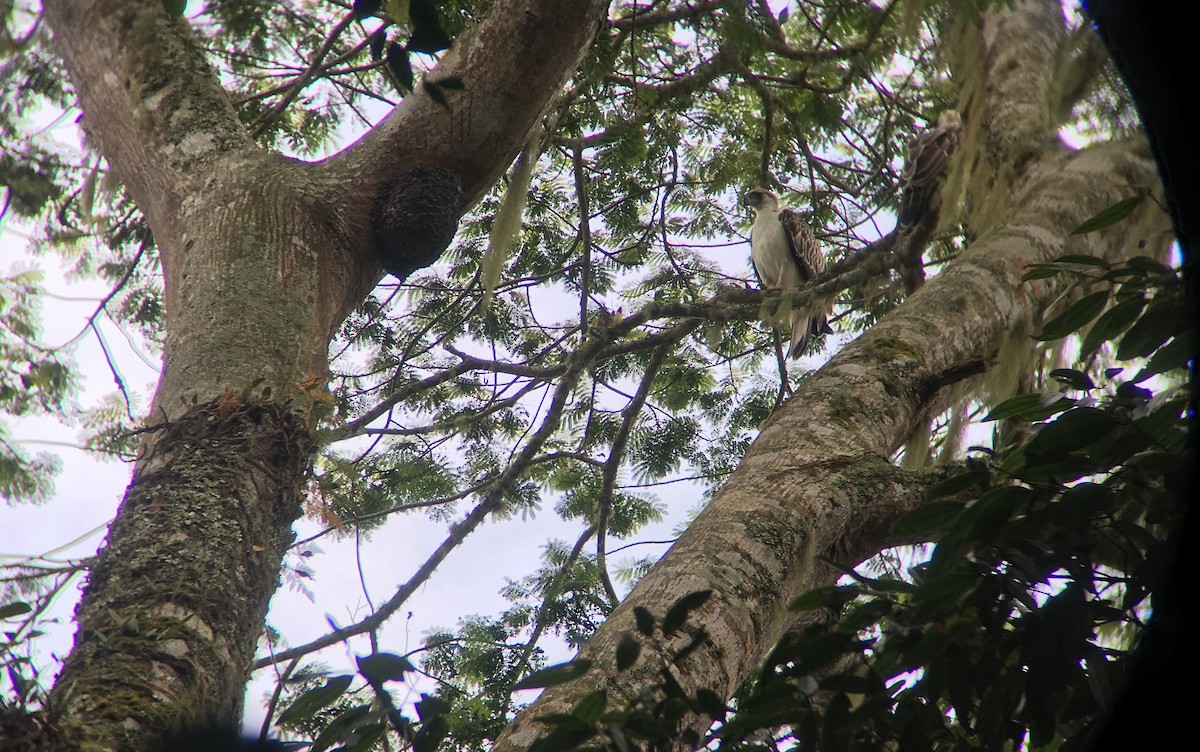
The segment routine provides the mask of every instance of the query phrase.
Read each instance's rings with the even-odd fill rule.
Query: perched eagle
[[[743,204],[755,210],[756,216],[751,232],[751,257],[754,268],[764,289],[772,291],[792,291],[813,279],[824,270],[825,260],[814,236],[795,211],[788,209],[780,210],[778,197],[766,189],[753,189],[744,196]],[[803,354],[812,335],[833,332],[826,319],[830,308],[828,301],[819,301],[800,309],[793,309],[791,316],[791,344],[788,356],[796,358]]]
[[[960,115],[955,110],[946,110],[939,115],[935,126],[924,130],[911,139],[900,178],[901,194],[897,220],[899,230],[902,234],[911,233],[926,220],[935,221],[940,206],[942,186],[946,178],[951,159],[958,147],[962,125]]]

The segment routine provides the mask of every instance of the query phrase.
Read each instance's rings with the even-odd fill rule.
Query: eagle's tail
[[[803,355],[807,349],[812,336],[832,333],[827,317],[819,306],[809,310],[793,310],[791,318],[791,342],[788,357],[792,359],[797,359]]]

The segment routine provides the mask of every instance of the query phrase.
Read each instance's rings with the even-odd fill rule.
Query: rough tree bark
[[[1033,2],[948,30],[947,49],[966,127],[958,175],[947,188],[961,193],[964,222],[974,240],[963,254],[904,303],[810,377],[769,420],[729,481],[679,540],[608,619],[579,654],[595,663],[584,679],[547,689],[496,742],[496,752],[523,750],[544,731],[537,716],[568,711],[577,700],[600,684],[614,697],[630,697],[658,680],[671,655],[703,628],[711,639],[670,671],[687,692],[706,687],[728,698],[779,639],[788,623],[787,603],[802,591],[835,580],[838,572],[814,564],[816,554],[850,566],[888,545],[890,524],[922,501],[907,475],[888,460],[929,416],[946,407],[947,387],[995,366],[1002,349],[1015,338],[1024,339],[1062,291],[1053,280],[1021,284],[1025,266],[1074,252],[1115,258],[1166,251],[1170,221],[1154,202],[1145,202],[1136,217],[1102,234],[1068,235],[1079,223],[1139,189],[1158,193],[1159,185],[1147,146],[1141,138],[1100,144],[1073,153],[1058,140],[1056,116],[1073,87],[1063,87],[1060,50],[1066,34],[1057,4]],[[615,670],[615,649],[622,635],[635,629],[632,608],[640,605],[658,614],[685,594],[711,588],[714,596],[690,617],[687,628],[664,643],[644,645],[637,665],[618,676]]]
[[[436,260],[464,210],[491,186],[519,150],[597,34],[607,7],[605,0],[525,0],[505,4],[447,53],[435,76],[457,76],[465,88],[446,92],[445,108],[418,89],[367,135],[338,155],[311,165],[258,149],[242,126],[185,20],[168,17],[160,0],[46,0],[45,14],[82,106],[86,131],[145,213],[165,271],[166,332],[163,373],[154,398],[151,423],[131,482],[77,611],[77,641],[48,700],[48,716],[74,746],[89,750],[145,750],[166,733],[190,724],[237,723],[256,643],[301,500],[311,447],[309,432],[313,391],[323,383],[329,340],[344,317],[379,282],[383,254],[403,273]],[[436,189],[457,199],[434,204],[421,200]]]

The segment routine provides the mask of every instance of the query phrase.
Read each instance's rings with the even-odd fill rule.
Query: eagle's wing
[[[810,229],[797,213],[789,209],[780,211],[779,217],[789,244],[792,260],[798,270],[801,281],[810,282],[825,269],[825,260],[817,241]],[[817,334],[832,333],[827,317],[831,309],[829,301],[817,301],[807,307],[793,310],[791,318],[791,346],[789,350],[789,357],[798,358],[806,350],[810,337]]]
[[[779,220],[783,227],[785,235],[788,240],[793,261],[799,270],[801,280],[810,281],[824,270],[825,262],[813,233],[796,212],[790,209],[785,209],[779,212]]]
[[[962,122],[955,111],[946,111],[939,117],[937,125],[918,134],[910,141],[900,179],[901,194],[898,215],[898,225],[902,231],[920,224],[927,214],[937,209],[938,194],[948,171],[951,159],[958,148]]]

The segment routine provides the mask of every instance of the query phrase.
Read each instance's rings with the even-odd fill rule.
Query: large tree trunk
[[[603,20],[607,1],[528,0],[508,4],[447,54],[436,75],[459,76],[465,88],[448,93],[448,108],[420,92],[411,95],[379,126],[343,153],[313,166],[264,152],[247,136],[185,21],[168,17],[160,0],[47,1],[46,16],[85,112],[84,126],[147,217],[165,270],[166,330],[163,371],[135,473],[78,608],[76,643],[48,700],[49,716],[73,744],[89,750],[144,750],[180,726],[237,722],[256,644],[301,504],[311,450],[312,407],[321,401],[329,341],[344,317],[379,280],[383,252],[401,274],[432,262],[449,241],[460,214],[497,180],[582,58]]]
[[[946,407],[947,387],[999,365],[997,357],[1027,343],[1037,321],[1063,290],[1054,280],[1021,283],[1026,265],[1078,252],[1112,259],[1165,251],[1170,221],[1153,202],[1145,202],[1137,215],[1101,234],[1069,235],[1081,222],[1139,189],[1157,192],[1158,183],[1146,144],[1139,138],[1070,151],[1056,137],[1059,49],[1064,36],[1061,12],[1054,3],[1031,3],[959,28],[947,40],[965,123],[961,171],[947,189],[963,197],[964,222],[975,239],[960,257],[863,336],[840,351],[771,416],[737,470],[695,522],[607,620],[579,654],[595,663],[586,678],[547,689],[496,742],[496,752],[523,750],[546,729],[534,720],[544,714],[562,713],[599,684],[614,698],[629,697],[658,682],[665,667],[690,694],[703,687],[728,698],[781,637],[788,624],[787,603],[801,591],[836,580],[838,573],[813,561],[819,555],[850,566],[888,545],[891,523],[921,502],[920,484],[888,460],[931,415]],[[644,646],[637,665],[617,674],[614,654],[620,637],[635,630],[634,606],[658,613],[690,591],[712,589],[711,598],[690,617],[687,629],[663,642]],[[669,659],[702,628],[710,639],[676,666]]]

